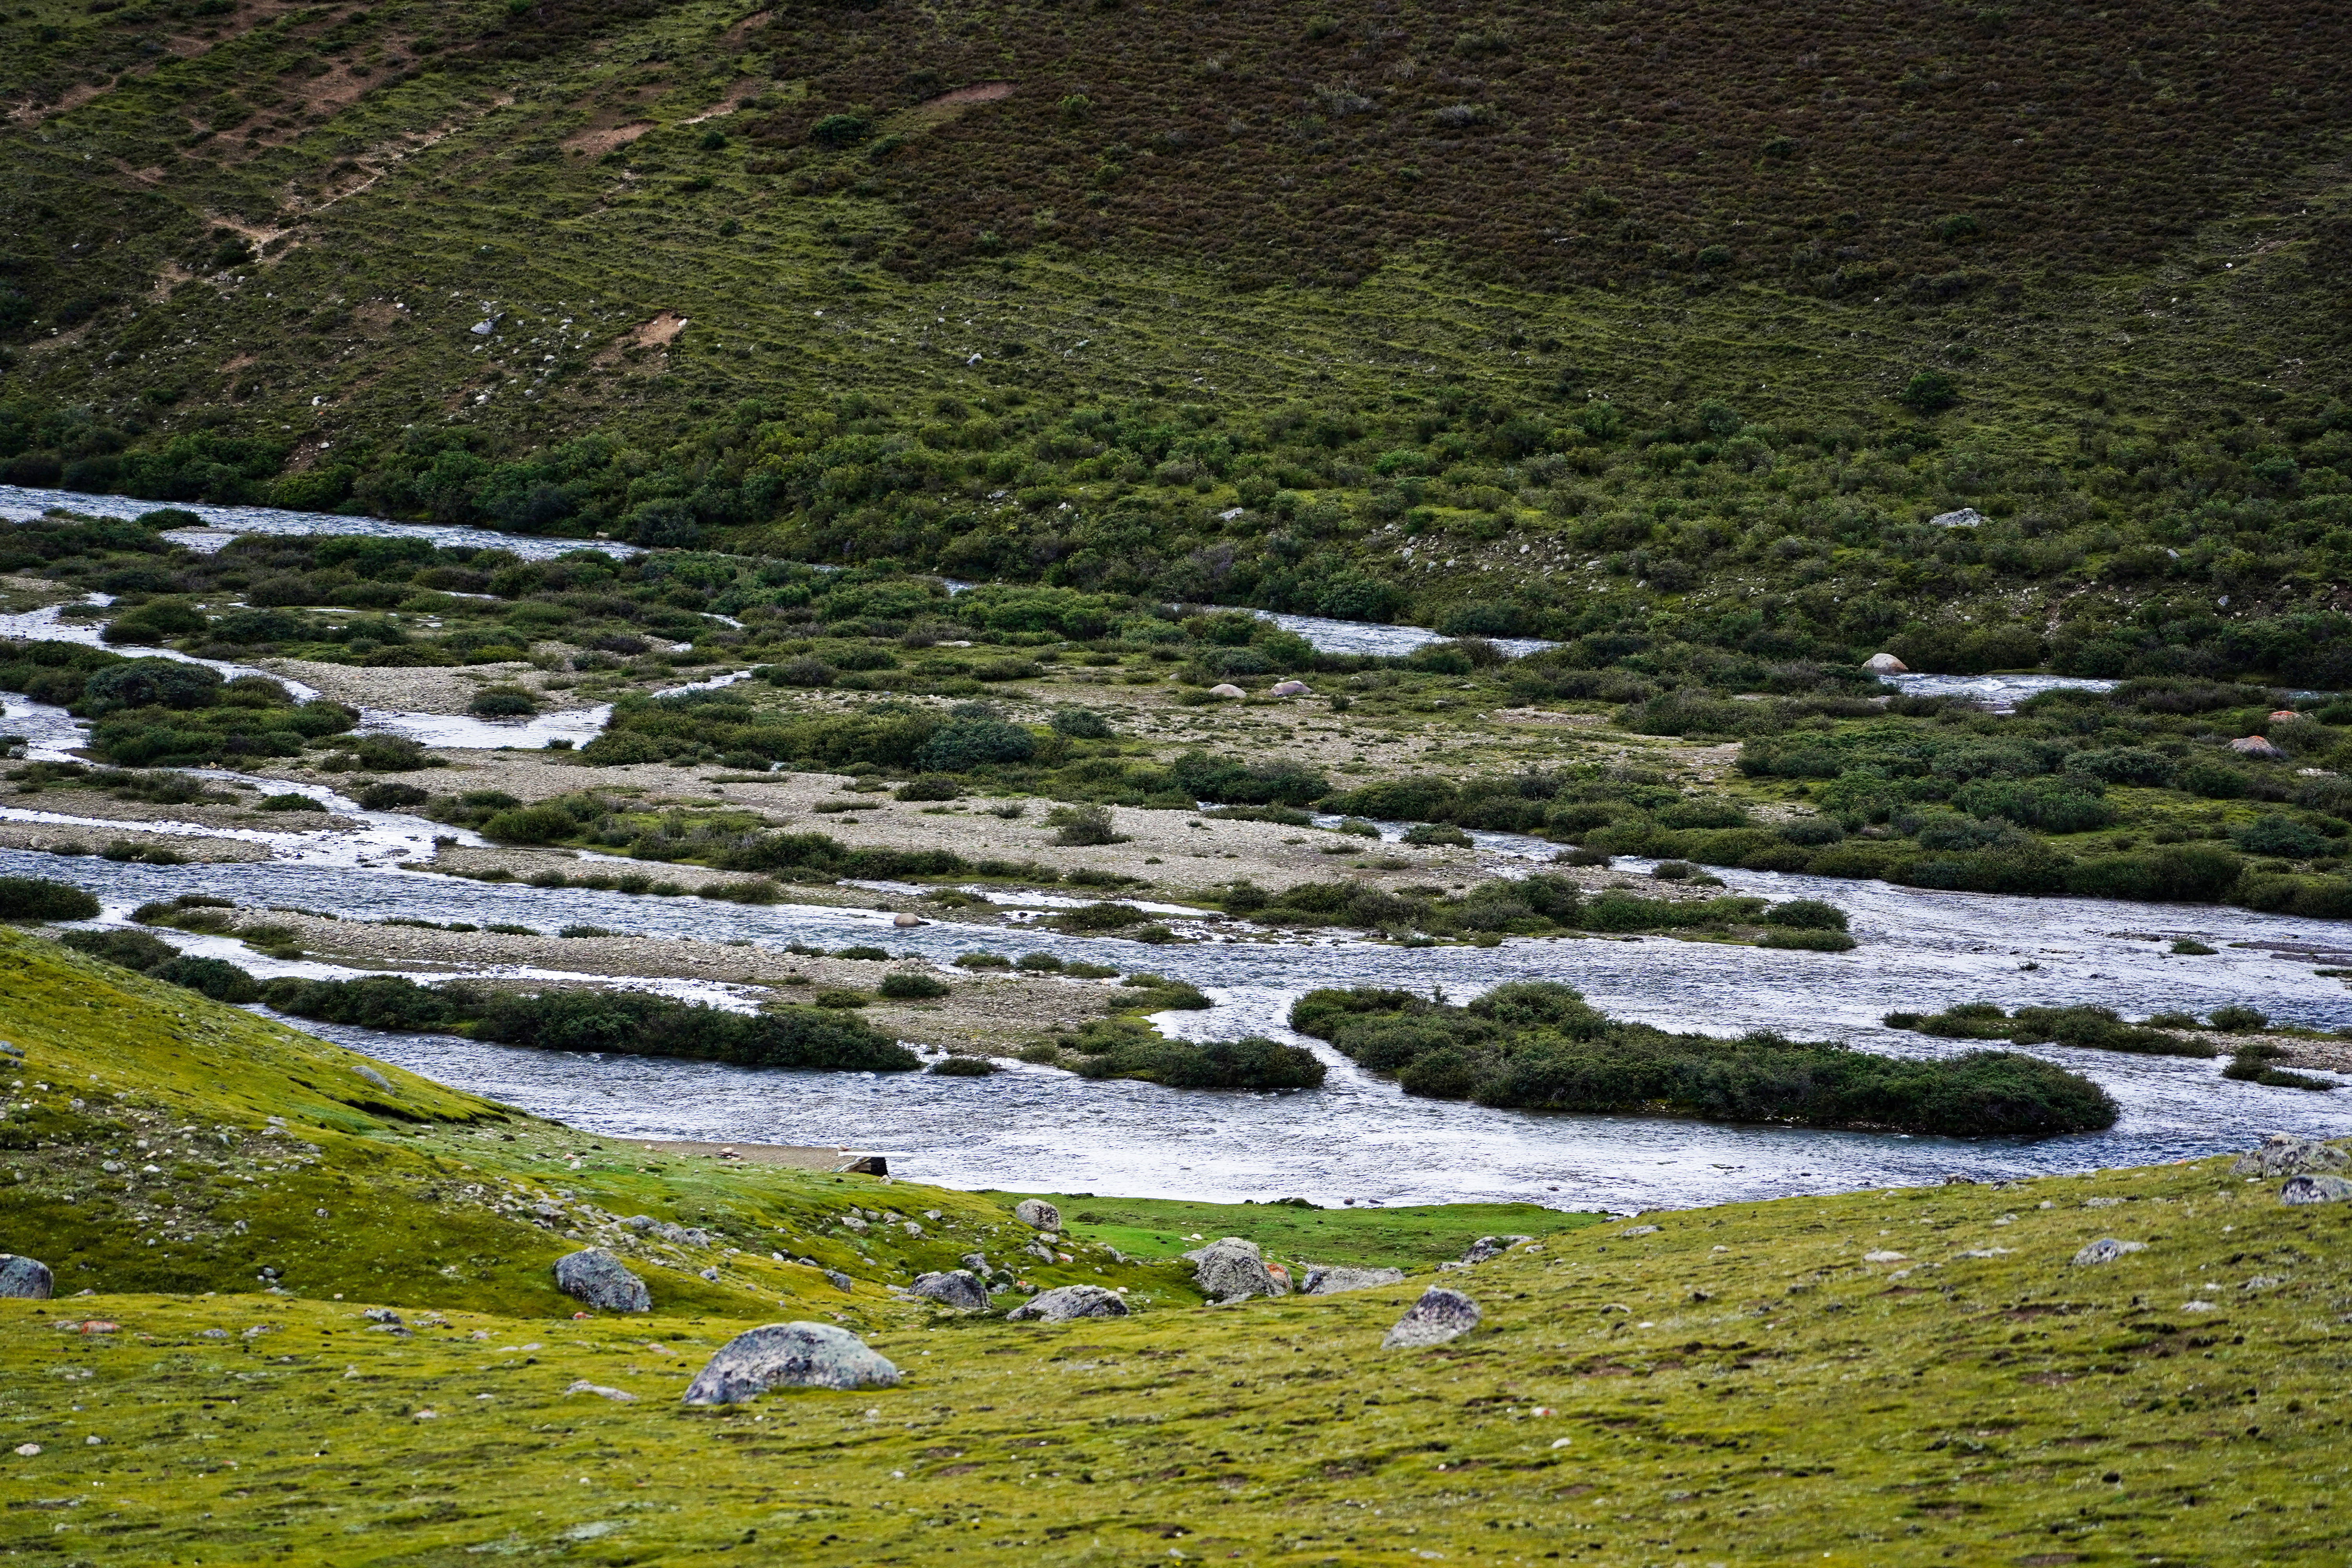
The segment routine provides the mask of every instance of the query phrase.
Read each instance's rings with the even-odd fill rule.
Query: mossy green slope
[[[0,1022],[29,1060],[12,1101],[5,1244],[62,1262],[73,1298],[0,1305],[0,1548],[65,1563],[464,1563],[485,1552],[646,1563],[752,1546],[794,1563],[1130,1563],[1198,1557],[1330,1564],[1465,1557],[1600,1563],[2332,1561],[2347,1545],[2326,1481],[2340,1468],[2347,1355],[2338,1324],[2351,1207],[2289,1207],[2214,1160],[2077,1177],[1782,1200],[1570,1227],[1444,1282],[1475,1293],[1486,1317],[1474,1335],[1432,1352],[1382,1352],[1381,1333],[1431,1279],[1356,1294],[1209,1309],[1148,1267],[1051,1274],[1133,1281],[1134,1318],[1048,1327],[940,1316],[868,1288],[828,1300],[792,1287],[808,1270],[724,1256],[719,1284],[655,1267],[656,1316],[581,1320],[535,1280],[566,1239],[501,1215],[466,1223],[426,1193],[516,1171],[686,1222],[799,1227],[811,1249],[853,1199],[939,1209],[939,1230],[987,1235],[1005,1198],[709,1164],[651,1172],[584,1138],[389,1072],[369,1111],[320,1090],[358,1058],[7,932]],[[222,1239],[201,1268],[121,1223],[134,1207],[202,1214],[194,1163],[149,1173],[102,1214],[89,1139],[192,1124],[285,1114],[288,1149],[242,1204],[302,1255],[295,1296],[237,1289],[265,1258]],[[735,1410],[687,1410],[677,1398],[708,1352],[756,1321],[829,1313],[860,1329],[908,1374],[894,1390],[775,1395]],[[1105,1225],[1253,1231],[1284,1252],[1307,1211],[1069,1199]],[[451,1280],[436,1266],[463,1247],[501,1249],[500,1268]],[[919,1262],[922,1242],[875,1226],[876,1268]],[[2074,1266],[2076,1249],[2102,1235],[2146,1244],[2112,1265]],[[1407,1255],[1438,1239],[1418,1215],[1398,1235]],[[404,1333],[359,1316],[378,1301],[404,1311]],[[82,1108],[43,1110],[71,1078]]]

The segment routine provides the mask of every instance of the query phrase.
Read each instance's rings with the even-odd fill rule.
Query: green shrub
[[[49,879],[0,876],[0,921],[16,921],[87,920],[98,917],[101,905],[92,895],[79,888]]]
[[[128,969],[144,973],[179,956],[177,948],[144,931],[123,930],[72,931],[60,933],[58,939],[68,947]]]
[[[1097,711],[1083,707],[1071,706],[1055,709],[1052,718],[1052,728],[1058,733],[1076,739],[1105,739],[1112,733],[1109,724]]]
[[[1418,846],[1443,846],[1466,847],[1472,847],[1474,841],[1460,828],[1448,824],[1417,824],[1407,830],[1402,838],[1404,843]]]
[[[260,1000],[262,988],[249,973],[223,960],[178,955],[147,971],[152,977],[194,990],[215,1001],[236,1005]]]
[[[913,760],[927,773],[961,773],[988,765],[1028,762],[1035,752],[1036,739],[1027,729],[999,720],[962,719],[942,725],[922,742]]]
[[[539,712],[539,702],[530,693],[519,687],[509,685],[495,685],[479,689],[468,701],[467,711],[476,717],[493,718],[525,717]]]
[[[951,775],[941,773],[927,773],[917,777],[899,786],[894,793],[894,797],[901,801],[919,802],[940,802],[958,798],[963,792],[962,783]]]
[[[996,1062],[987,1058],[966,1055],[951,1054],[940,1058],[928,1068],[929,1073],[935,1076],[965,1077],[992,1076],[1003,1070]]]
[[[884,998],[901,1000],[929,1000],[949,995],[950,988],[947,983],[934,976],[917,973],[897,972],[885,976],[877,987],[878,993]]]
[[[1257,1037],[1234,1041],[1192,1042],[1166,1038],[1135,1019],[1110,1019],[1089,1022],[1067,1047],[1076,1056],[1073,1070],[1089,1079],[1134,1079],[1179,1089],[1267,1089],[1318,1088],[1324,1080],[1327,1068],[1311,1051]]]
[[[2268,1025],[2269,1019],[2264,1013],[2248,1006],[2233,1005],[2215,1009],[2209,1015],[2212,1029],[2227,1033],[2244,1033],[2261,1030]]]
[[[961,953],[951,961],[955,966],[973,971],[998,970],[1010,970],[1013,966],[1013,961],[996,953],[979,952]]]
[[[1292,1027],[1324,1039],[1372,1070],[1395,1071],[1407,1093],[1475,1100],[1491,1106],[1607,1113],[1666,1114],[1948,1135],[2046,1134],[2112,1126],[2118,1109],[2094,1083],[2046,1063],[2011,1053],[1980,1052],[1937,1062],[1864,1054],[1835,1043],[1802,1043],[1763,1033],[1728,1041],[1609,1021],[1567,986],[1532,981],[1501,987],[1463,1008],[1395,991],[1312,991],[1293,1008]]]
[[[1857,944],[1854,938],[1842,931],[1810,929],[1776,929],[1766,932],[1759,940],[1759,945],[1765,948],[1830,952],[1852,951]]]
[[[1844,931],[1848,927],[1848,918],[1843,910],[1822,900],[1797,900],[1776,905],[1766,910],[1760,918],[1765,924],[1793,929]]]

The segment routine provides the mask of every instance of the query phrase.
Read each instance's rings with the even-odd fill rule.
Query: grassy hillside
[[[2329,1328],[2345,1289],[2343,1206],[2290,1208],[2216,1161],[2038,1181],[1790,1199],[1557,1228],[1486,1212],[1400,1214],[1384,1251],[1381,1215],[1069,1198],[1077,1234],[1258,1233],[1283,1257],[1344,1231],[1348,1257],[1423,1268],[1479,1225],[1545,1232],[1539,1244],[1444,1279],[1481,1301],[1485,1325],[1437,1351],[1381,1352],[1380,1335],[1432,1278],[1356,1294],[1204,1309],[1162,1264],[1046,1271],[1133,1281],[1134,1318],[1051,1327],[930,1316],[863,1283],[846,1300],[801,1268],[711,1250],[720,1282],[651,1261],[652,1320],[581,1319],[537,1281],[569,1239],[524,1217],[538,1205],[647,1211],[733,1237],[789,1226],[797,1247],[847,1260],[846,1205],[938,1210],[958,1246],[1001,1231],[1010,1197],[636,1157],[383,1068],[389,1089],[356,1075],[350,1054],[9,934],[0,1028],[27,1057],[11,1107],[0,1243],[59,1262],[68,1296],[0,1310],[0,1544],[63,1563],[271,1561],[454,1564],[483,1552],[638,1563],[751,1546],[806,1562],[1120,1562],[1200,1557],[1351,1564],[1423,1555],[1574,1561],[2281,1561],[2342,1553],[2346,1531],[2314,1484],[2342,1447],[2344,1357]],[[760,1321],[831,1314],[858,1328],[907,1373],[895,1390],[770,1395],[747,1407],[688,1411],[677,1397],[711,1349]],[[2147,1244],[2112,1265],[2073,1267],[2074,1251],[2102,1235]],[[84,1161],[171,1129],[123,1179]],[[874,1226],[868,1278],[924,1254]],[[475,1184],[518,1200],[470,1221],[457,1196]],[[251,1275],[275,1258],[288,1284],[266,1293]],[[253,1216],[251,1238],[214,1232],[232,1214]],[[375,1305],[398,1310],[402,1332],[361,1316]],[[188,1131],[230,1131],[220,1156]]]
[[[2272,4],[2167,21],[2020,5],[1910,13],[1413,6],[1346,19],[1295,5],[1203,12],[1142,5],[831,8],[404,0],[372,7],[148,0],[97,10],[42,0],[5,23],[0,294],[0,465],[14,480],[478,521],[1378,617],[1408,614],[1473,632],[1672,632],[1775,658],[1840,658],[1888,643],[1942,668],[2059,664],[2088,673],[2238,673],[2342,687],[2346,444],[2339,19]],[[1970,530],[1922,526],[1962,504],[1990,520]]]

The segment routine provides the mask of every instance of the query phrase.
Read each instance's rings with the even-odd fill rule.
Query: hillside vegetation
[[[2217,1160],[1999,1185],[1958,1184],[1653,1214],[1637,1225],[1500,1207],[1367,1211],[1062,1198],[1067,1265],[1023,1257],[1025,1279],[1128,1284],[1135,1316],[1049,1326],[952,1315],[877,1288],[975,1245],[1016,1257],[1012,1197],[658,1155],[521,1116],[27,936],[0,931],[0,1033],[17,1052],[0,1164],[0,1245],[59,1268],[58,1299],[0,1302],[0,1547],[66,1564],[273,1560],[430,1564],[529,1552],[615,1564],[746,1548],[803,1561],[1107,1562],[1202,1557],[1355,1565],[1421,1554],[1572,1561],[2197,1560],[2340,1555],[2347,1533],[2312,1484],[2342,1447],[2344,1359],[2328,1330],[2345,1291],[2345,1205],[2287,1206]],[[896,1388],[773,1394],[744,1406],[689,1409],[677,1397],[712,1349],[775,1318],[844,1321],[901,1368]],[[1285,1260],[1402,1265],[1413,1278],[1355,1293],[1203,1308],[1175,1253],[1226,1232],[1256,1237]],[[1451,1254],[1486,1229],[1537,1238],[1442,1280],[1482,1304],[1481,1327],[1433,1351],[1381,1351],[1381,1336]],[[547,1284],[549,1262],[589,1236],[623,1248],[653,1287],[651,1317],[582,1316]],[[2107,1264],[2070,1261],[2102,1236],[2145,1245]],[[846,1292],[809,1265],[766,1258],[782,1247],[854,1277]]]
[[[1670,637],[1768,659],[1838,659],[1888,645],[1920,667],[2270,677],[2294,687],[2352,685],[2339,587],[2347,561],[2342,18],[2277,2],[2148,19],[2040,5],[1884,10],[1408,5],[1345,18],[1304,5],[919,8],[570,0],[495,8],[436,0],[292,7],[264,0],[37,1],[1,24],[0,186],[0,478],[173,499],[244,500],[928,570],[1444,626],[1454,632]]]

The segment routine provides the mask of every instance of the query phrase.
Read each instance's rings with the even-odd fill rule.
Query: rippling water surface
[[[1234,1199],[1286,1195],[1390,1203],[1522,1197],[1562,1206],[1633,1208],[2162,1160],[2241,1147],[2276,1127],[2326,1136],[2352,1134],[2352,1095],[2296,1093],[2222,1080],[2215,1062],[2032,1047],[2100,1081],[2125,1109],[2108,1132],[2042,1141],[1958,1141],[1511,1111],[1412,1099],[1308,1040],[1331,1068],[1323,1089],[1276,1094],[1186,1092],[1018,1067],[992,1079],[806,1074],[638,1058],[572,1057],[430,1036],[401,1036],[303,1024],[384,1059],[598,1133],[882,1148],[903,1174],[949,1184]],[[872,911],[487,885],[394,868],[454,830],[402,815],[362,813],[327,786],[302,787],[363,824],[358,831],[238,830],[271,851],[268,862],[162,868],[0,850],[0,874],[60,877],[91,889],[115,922],[139,903],[191,890],[364,920],[588,924],[644,936],[834,947],[873,943],[943,965],[961,952],[1053,952],[1193,981],[1216,1005],[1154,1020],[1181,1037],[1288,1036],[1290,1003],[1319,984],[1437,987],[1456,1001],[1513,978],[1565,980],[1614,1016],[1724,1036],[1763,1027],[1905,1055],[1941,1055],[1969,1047],[1882,1028],[1880,1016],[1987,998],[2007,1005],[2097,1003],[2130,1016],[2247,1003],[2288,1024],[2352,1026],[2352,993],[2314,973],[2316,953],[2352,963],[2352,930],[2231,910],[2000,898],[1738,870],[1721,873],[1733,891],[1828,899],[1848,910],[1861,948],[1841,955],[1655,940],[1513,940],[1495,948],[1404,949],[1333,937],[1154,946],[942,922],[901,931]],[[595,732],[603,709],[514,724],[370,710],[365,724],[446,746],[531,744]],[[254,509],[194,508],[215,528],[285,532],[404,532],[549,555],[579,544]],[[1332,651],[1401,654],[1436,637],[1431,631],[1282,616],[1272,618]],[[2008,706],[2050,686],[2109,684],[2054,678],[1906,676],[1897,685]],[[58,756],[84,738],[69,716],[7,694],[5,727]],[[0,515],[56,506],[133,516],[151,503],[0,488]],[[1506,834],[1472,835],[1490,867],[1522,873],[1556,847]],[[312,960],[280,964],[222,939],[168,935],[262,973],[348,973]],[[50,611],[0,625],[0,636],[96,635]],[[633,982],[669,994],[746,1005],[722,980]],[[2180,935],[2222,949],[2213,957],[2170,957]],[[215,833],[160,814],[161,832]],[[0,817],[57,819],[29,808],[5,807]],[[562,971],[506,969],[512,978],[561,977]]]

